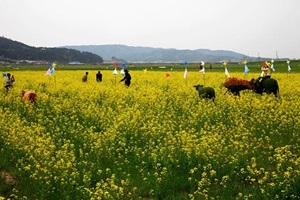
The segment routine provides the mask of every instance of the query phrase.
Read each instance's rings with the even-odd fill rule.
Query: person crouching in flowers
[[[9,88],[12,88],[13,86],[13,82],[15,82],[14,76],[9,73],[8,72],[5,84],[4,88],[5,87],[8,92]]]
[[[37,98],[37,94],[33,91],[22,91],[21,93],[21,97],[24,98],[22,99],[28,101],[32,103],[35,103]]]
[[[88,72],[86,72],[84,76],[82,78],[82,82],[87,82],[88,78]]]

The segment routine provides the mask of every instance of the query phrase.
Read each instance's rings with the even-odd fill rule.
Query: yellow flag
[[[230,77],[229,72],[226,66],[225,69],[225,75],[228,77]]]
[[[225,66],[227,66],[227,62],[225,60],[223,63],[223,66],[227,67]]]

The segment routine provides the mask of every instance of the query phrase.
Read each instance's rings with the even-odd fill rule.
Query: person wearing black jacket
[[[100,71],[98,71],[98,73],[96,75],[96,81],[98,82],[102,82],[102,75]]]
[[[124,81],[126,86],[129,87],[131,83],[131,76],[126,68],[125,71],[124,69],[125,74],[124,78],[120,80],[120,82]]]

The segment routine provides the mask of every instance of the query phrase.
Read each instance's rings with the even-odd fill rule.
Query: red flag
[[[118,62],[114,62],[114,66],[117,67],[118,67]]]

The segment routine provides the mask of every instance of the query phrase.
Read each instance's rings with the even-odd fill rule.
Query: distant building
[[[85,64],[78,61],[74,61],[69,63],[71,65],[76,65]]]

